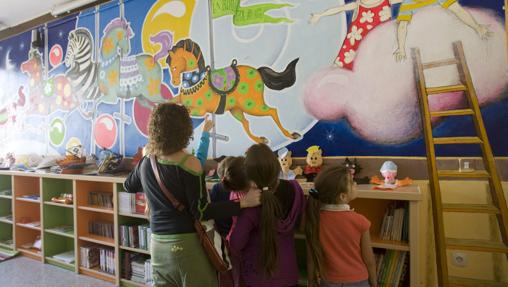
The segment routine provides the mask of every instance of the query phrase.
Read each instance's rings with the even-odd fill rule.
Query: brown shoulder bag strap
[[[165,185],[162,182],[157,165],[156,159],[155,155],[150,155],[150,160],[153,172],[156,179],[160,188],[163,192],[167,198],[175,208],[176,209],[181,212],[184,212],[185,208],[185,206],[178,201]]]

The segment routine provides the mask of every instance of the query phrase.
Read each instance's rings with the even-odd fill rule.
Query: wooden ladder
[[[426,63],[422,63],[421,55],[418,48],[412,48],[412,55],[415,66],[415,76],[419,92],[419,98],[427,156],[428,173],[431,192],[437,266],[438,282],[440,287],[457,286],[506,286],[506,283],[462,278],[449,277],[447,262],[447,249],[494,253],[508,253],[508,210],[491,148],[484,125],[478,101],[467,64],[461,42],[453,42],[454,58]],[[495,215],[499,226],[502,242],[485,240],[461,239],[457,238],[445,238],[445,231],[442,212],[477,213]],[[492,204],[442,204],[439,180],[443,178],[472,178],[488,180]],[[442,144],[480,144],[485,169],[471,172],[460,172],[456,170],[437,170],[435,146]],[[442,137],[434,138],[432,132],[431,117],[444,117],[446,116],[472,116],[475,129],[477,136],[459,137]],[[427,87],[423,70],[450,65],[456,65],[460,76],[461,83],[456,85],[433,87]],[[428,99],[430,95],[463,91],[469,104],[469,108],[463,109],[440,111],[430,111]]]

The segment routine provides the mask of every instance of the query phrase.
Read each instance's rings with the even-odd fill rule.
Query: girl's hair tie
[[[319,199],[319,193],[317,189],[313,188],[309,189],[309,194],[315,199]]]
[[[269,187],[264,187],[263,186],[262,191],[268,191],[269,189]]]

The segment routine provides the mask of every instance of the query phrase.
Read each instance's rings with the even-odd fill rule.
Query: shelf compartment
[[[116,278],[115,275],[103,272],[97,267],[91,268],[91,269],[79,266],[79,272],[82,274],[86,275],[102,280],[110,282],[115,283]]]
[[[41,231],[22,227],[16,225],[16,229],[15,244],[16,249],[22,253],[22,254],[37,260],[41,260],[41,252],[30,248],[31,249],[22,247],[29,244],[32,245],[35,241],[37,237],[41,236]]]
[[[38,200],[26,198],[18,197],[16,197],[16,201],[20,201],[33,203],[40,204],[41,200],[40,202],[40,199]]]
[[[51,233],[57,235],[73,238],[75,233],[75,231],[71,233],[67,233],[53,229],[55,228],[65,226],[73,226],[75,230],[74,224],[74,210],[71,208],[60,208],[59,206],[51,205],[43,205],[43,218],[44,228],[45,232]]]
[[[373,237],[371,241],[371,244],[373,248],[387,249],[392,250],[406,251],[410,251],[410,248],[408,243],[399,241],[386,240],[382,240],[378,238]]]
[[[113,214],[114,212],[114,210],[110,208],[105,208],[97,206],[78,206],[78,209],[82,210],[86,210],[89,211],[102,213]]]
[[[17,228],[18,227],[21,227],[30,229],[40,231],[41,229],[41,227],[39,226],[34,226],[26,224],[20,223],[16,223]]]
[[[40,261],[41,259],[41,252],[33,249],[27,249],[20,247],[18,247],[17,250],[18,251],[24,256]]]
[[[44,254],[46,261],[50,260],[51,261],[55,261],[62,264],[56,265],[75,272],[74,264],[69,264],[61,261],[52,257],[52,256],[66,252],[74,249],[74,254],[76,254],[75,249],[74,240],[73,238],[59,235],[51,233],[46,230],[44,241]],[[66,268],[72,265],[72,269]],[[75,256],[75,263],[76,261],[76,255]]]
[[[120,249],[132,252],[139,253],[143,254],[150,255],[150,251],[142,249],[129,247],[125,246],[120,246]]]
[[[39,195],[40,197],[40,178],[36,177],[24,176],[14,176],[13,179],[13,193],[14,197],[18,200],[20,200],[21,196],[28,195]],[[28,201],[30,200],[25,200]]]
[[[66,208],[73,209],[74,207],[74,205],[70,204],[55,203],[55,202],[48,201],[44,201],[44,205],[54,206]]]
[[[86,234],[88,235],[79,236],[79,239],[83,241],[100,244],[100,245],[104,245],[112,247],[115,247],[114,239],[106,237],[96,235],[92,234]]]
[[[3,199],[12,200],[12,195],[0,195],[0,199]]]
[[[121,286],[130,287],[147,287],[151,285],[147,285],[139,283],[123,278],[120,279],[121,283]]]
[[[85,207],[96,208],[100,208],[102,210],[96,210],[101,213],[103,208],[104,210],[107,207],[102,207],[92,206],[89,203],[89,194],[94,192],[101,193],[106,193],[111,194],[112,197],[111,200],[114,207],[115,201],[113,190],[113,183],[103,182],[96,182],[76,180],[76,200],[78,208]],[[113,214],[113,211],[109,213]]]
[[[66,233],[56,230],[52,229],[51,229],[45,229],[45,232],[60,236],[71,238],[74,238],[74,234]]]
[[[45,260],[47,263],[61,268],[66,269],[70,271],[75,271],[75,266],[74,264],[70,264],[51,257],[46,257]]]

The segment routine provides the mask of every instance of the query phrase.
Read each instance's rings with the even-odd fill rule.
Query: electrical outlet
[[[453,265],[460,267],[464,267],[467,266],[467,256],[465,253],[457,252],[453,252],[452,255],[452,261]]]

